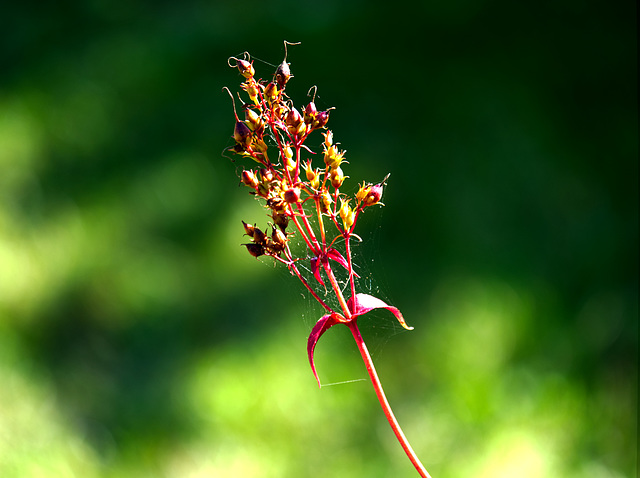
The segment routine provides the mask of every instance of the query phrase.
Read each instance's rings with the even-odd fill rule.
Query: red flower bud
[[[308,124],[313,124],[316,118],[318,112],[314,102],[311,102],[305,107],[304,112],[304,121]]]
[[[241,74],[246,78],[250,78],[254,76],[255,72],[254,68],[250,62],[243,60],[237,60],[237,67]]]
[[[378,184],[370,187],[366,195],[363,200],[364,206],[371,206],[379,203],[382,197],[383,189],[382,184]]]
[[[290,71],[289,64],[284,61],[278,66],[275,74],[275,78],[279,88],[283,90],[286,84],[292,76]]]
[[[278,94],[278,89],[276,85],[272,82],[271,81],[265,88],[264,92],[265,96],[270,103],[271,103],[277,98]]]
[[[234,140],[239,144],[244,145],[248,145],[250,141],[251,131],[245,123],[241,121],[237,121],[234,130]]]
[[[325,111],[323,111],[319,112],[316,116],[316,120],[314,124],[314,128],[323,128],[327,124],[329,117],[329,110]]]
[[[284,192],[284,200],[289,203],[295,203],[299,201],[300,199],[300,190],[297,188],[290,188]]]

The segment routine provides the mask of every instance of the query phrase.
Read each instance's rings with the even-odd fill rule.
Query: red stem
[[[352,333],[361,354],[375,391],[384,413],[390,425],[402,447],[420,476],[424,478],[432,478],[429,474],[418,458],[404,434],[390,406],[386,397],[381,383],[379,379],[369,352],[357,326],[356,321],[353,320],[346,323]]]

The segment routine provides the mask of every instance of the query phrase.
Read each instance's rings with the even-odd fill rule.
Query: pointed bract
[[[308,356],[312,371],[320,388],[321,384],[315,368],[313,356],[315,347],[319,339],[325,331],[334,325],[340,322],[341,317],[334,313],[323,316],[315,325],[309,335],[307,347]]]
[[[347,304],[352,314],[352,320],[361,315],[365,314],[374,309],[383,308],[392,312],[402,326],[408,330],[413,330],[413,328],[407,325],[400,311],[395,307],[389,305],[377,298],[368,294],[358,293],[356,295],[348,300]]]
[[[337,262],[341,265],[346,269],[349,270],[349,268],[348,264],[346,260],[337,249],[332,248],[327,251],[326,255],[328,258],[333,260]],[[354,276],[359,278],[360,277],[354,270],[353,274]]]
[[[320,274],[319,259],[316,257],[310,259],[311,265],[311,269],[312,273],[315,278],[320,284],[324,286],[324,283]]]

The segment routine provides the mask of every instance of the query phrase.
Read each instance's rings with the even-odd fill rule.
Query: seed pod
[[[265,88],[264,92],[265,96],[269,102],[270,103],[271,103],[277,98],[278,94],[278,89],[276,85],[272,82],[271,81]]]
[[[329,176],[332,186],[337,189],[341,187],[344,181],[345,177],[340,167],[335,167],[335,168],[331,170]]]
[[[264,244],[267,238],[267,235],[260,229],[254,226],[253,229],[253,235],[251,236],[254,243],[259,244]]]
[[[327,214],[330,212],[330,207],[333,201],[329,193],[326,190],[321,194],[320,199],[320,204],[322,213]]]
[[[262,168],[259,172],[263,182],[266,183],[270,182],[274,179],[273,173],[270,169]]]
[[[272,197],[267,200],[267,207],[269,207],[275,213],[280,214],[285,212],[285,207],[286,203],[285,202],[282,198],[277,197]]]
[[[325,127],[328,122],[329,116],[329,110],[325,110],[327,111],[323,111],[319,112],[316,116],[316,119],[314,124],[314,128],[321,128]]]
[[[251,131],[245,123],[241,121],[237,121],[234,130],[234,140],[239,144],[245,146],[249,144],[251,135]]]
[[[272,241],[276,244],[278,244],[284,247],[287,241],[287,237],[285,233],[281,230],[277,228],[274,227],[272,233]]]
[[[300,199],[300,189],[298,188],[290,188],[285,191],[283,196],[285,201],[289,203],[295,203],[299,201]]]
[[[245,117],[246,123],[253,132],[255,132],[263,127],[263,122],[260,116],[251,108],[247,108],[245,111]]]
[[[243,170],[241,174],[241,179],[242,183],[250,187],[255,188],[259,185],[259,181],[258,180],[253,172],[254,171],[247,170]]]
[[[248,224],[243,221],[242,221],[245,232],[249,237],[253,238],[255,229],[255,226]]]
[[[285,88],[285,86],[289,80],[292,76],[290,70],[289,64],[284,61],[278,66],[275,75],[276,81],[278,85],[281,90]]]
[[[349,205],[348,200],[341,200],[341,206],[339,212],[339,214],[343,222],[343,227],[344,225],[345,230],[349,230],[353,224],[355,218],[355,214]]]
[[[244,60],[237,60],[237,67],[240,72],[242,76],[248,79],[253,77],[255,73],[254,67],[253,67],[252,63],[249,62]]]
[[[264,248],[263,245],[254,243],[249,243],[247,244],[243,244],[247,249],[250,254],[254,257],[258,258],[260,256],[265,254]]]
[[[368,188],[362,202],[365,207],[374,205],[379,203],[382,197],[383,192],[383,188],[382,184],[376,184],[378,185],[373,185]]]
[[[311,125],[315,122],[317,114],[317,109],[314,103],[315,102],[310,102],[305,108],[303,113],[304,115],[304,119],[305,123]]]
[[[285,231],[288,225],[289,221],[289,217],[284,214],[278,213],[274,211],[271,217],[273,218],[274,224],[280,228],[283,232]]]

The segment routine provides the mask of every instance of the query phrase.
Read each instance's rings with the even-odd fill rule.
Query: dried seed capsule
[[[243,244],[247,249],[250,254],[254,257],[258,257],[265,254],[264,248],[263,245],[254,243],[250,243],[246,244]]]
[[[285,86],[289,80],[292,76],[290,70],[289,64],[284,61],[278,66],[275,75],[276,81],[278,85],[281,90],[285,88]]]
[[[271,216],[273,220],[275,225],[279,227],[283,232],[285,231],[288,225],[289,221],[289,217],[282,213],[278,213],[275,211],[273,211]]]
[[[280,229],[274,227],[272,233],[272,241],[276,244],[280,245],[284,247],[287,241],[287,237],[285,233]]]
[[[242,220],[243,225],[246,235],[253,238],[255,229],[255,226],[253,225],[248,224],[243,221]]]
[[[267,235],[260,229],[254,226],[253,229],[253,235],[251,236],[254,243],[259,244],[264,244],[267,238]]]

